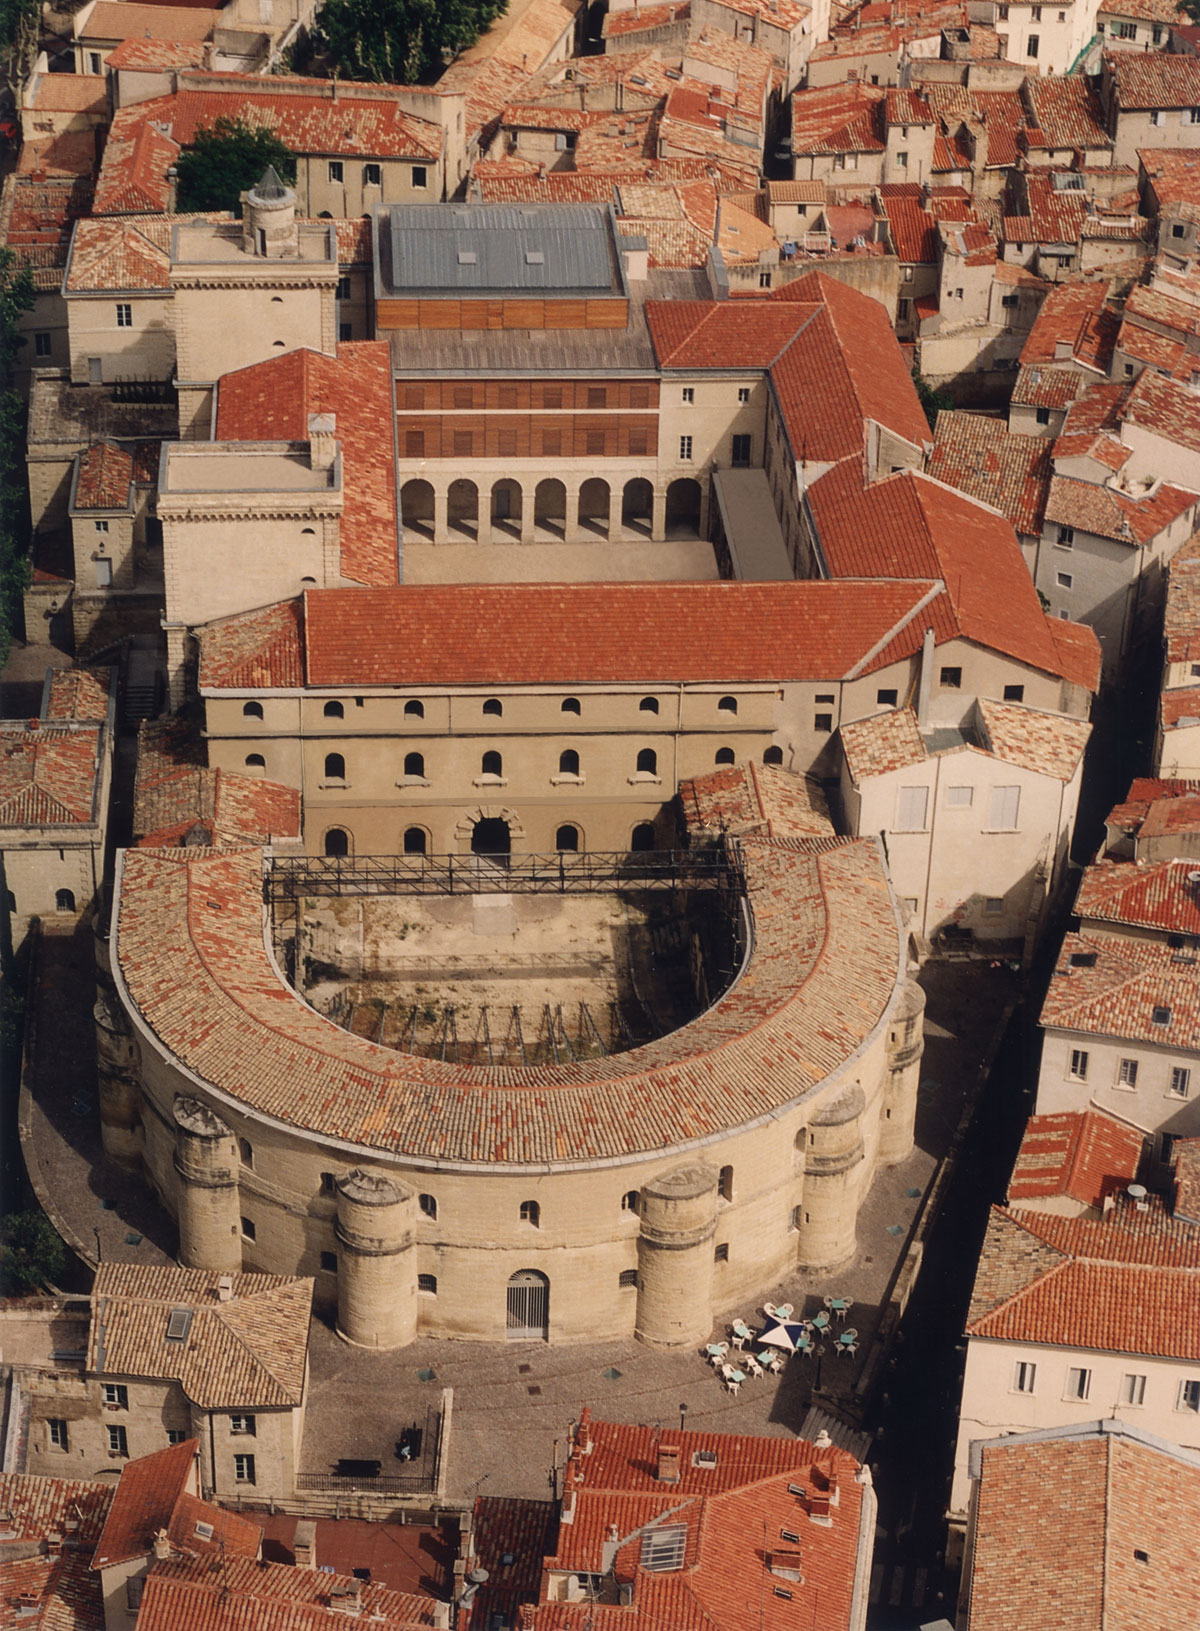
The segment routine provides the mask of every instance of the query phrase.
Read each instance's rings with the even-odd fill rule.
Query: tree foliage
[[[1200,0],[1179,0],[1177,9],[1185,19],[1193,23],[1200,23]]]
[[[6,85],[17,95],[33,70],[38,48],[41,8],[39,0],[0,0],[0,72]]]
[[[44,1214],[38,1210],[6,1215],[0,1219],[0,1290],[5,1295],[27,1295],[41,1290],[47,1282],[54,1284],[60,1279],[67,1265],[67,1251],[64,1243]]]
[[[212,128],[197,130],[193,145],[178,158],[177,208],[180,212],[222,210],[240,213],[239,195],[255,185],[269,164],[288,185],[295,182],[297,160],[272,130],[252,128],[241,120],[221,116]]]
[[[408,84],[436,78],[454,57],[475,43],[480,34],[507,9],[507,0],[327,0],[317,19],[318,29],[340,70],[353,79]]]
[[[0,249],[0,668],[7,662],[14,630],[22,623],[22,598],[29,581],[27,491],[25,477],[24,440],[25,413],[22,398],[12,385],[13,370],[24,340],[19,331],[20,317],[34,305],[35,293],[30,270],[18,267],[12,251]]]
[[[931,386],[914,367],[912,376],[919,400],[929,422],[931,429],[935,427],[937,416],[940,411],[955,409],[954,397],[944,388]]]

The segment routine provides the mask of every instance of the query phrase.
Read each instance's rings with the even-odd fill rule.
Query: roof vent
[[[193,1315],[193,1309],[186,1307],[176,1307],[171,1310],[166,1331],[166,1340],[174,1342],[181,1342],[185,1341],[190,1331]]]
[[[216,1290],[218,1302],[229,1302],[233,1300],[233,1278],[231,1274],[223,1273],[218,1277]]]
[[[1147,1187],[1137,1183],[1127,1186],[1127,1195],[1134,1203],[1136,1209],[1141,1212],[1148,1212]]]
[[[657,1477],[659,1482],[668,1483],[679,1483],[681,1478],[680,1461],[680,1449],[676,1446],[659,1445],[658,1452]]]
[[[457,254],[457,260],[459,265],[475,265],[477,262],[477,252],[470,250],[459,250]]]
[[[542,265],[546,262],[544,252],[537,250],[527,250],[525,253],[525,261],[527,265]]]
[[[214,1534],[214,1525],[205,1521],[197,1521],[194,1526],[194,1533],[197,1538],[204,1541],[211,1541]]]

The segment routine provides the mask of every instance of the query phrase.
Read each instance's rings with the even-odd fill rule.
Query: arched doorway
[[[636,825],[633,830],[631,837],[631,851],[636,852],[645,852],[654,850],[656,846],[656,834],[654,824],[650,822],[644,822]]]
[[[450,484],[447,499],[447,523],[449,532],[460,534],[475,542],[478,537],[478,490],[475,482],[461,477]]]
[[[600,478],[589,478],[582,484],[579,499],[579,524],[581,529],[586,529],[607,538],[610,530],[610,490],[607,481]]]
[[[538,1271],[528,1269],[519,1271],[510,1278],[507,1289],[506,1330],[507,1339],[511,1341],[548,1340],[549,1281],[547,1277]]]
[[[693,478],[680,478],[670,483],[666,497],[666,516],[665,533],[667,538],[678,537],[698,537],[700,532],[701,498],[700,483]]]
[[[426,480],[414,479],[405,483],[401,490],[401,508],[402,526],[406,532],[412,532],[432,542],[434,535],[434,494],[432,485]]]
[[[349,835],[345,829],[334,827],[326,832],[324,838],[324,854],[328,857],[343,857],[348,856],[350,849]]]
[[[519,540],[521,533],[522,505],[522,489],[517,481],[505,478],[495,483],[492,490],[491,511],[493,530]]]
[[[542,529],[561,539],[565,537],[566,525],[566,494],[563,482],[556,479],[546,479],[538,483],[535,491],[534,508],[535,528]]]
[[[648,537],[652,536],[653,502],[653,486],[647,478],[636,478],[626,483],[622,494],[621,525],[624,530],[633,531]]]
[[[471,851],[475,854],[493,857],[507,857],[511,851],[511,835],[508,823],[503,818],[493,817],[482,817],[474,823],[471,835]]]

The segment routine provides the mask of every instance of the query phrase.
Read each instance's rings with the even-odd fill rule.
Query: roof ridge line
[[[260,1370],[266,1374],[283,1393],[290,1397],[294,1395],[294,1386],[287,1384],[276,1372],[249,1344],[241,1332],[229,1320],[226,1314],[241,1302],[260,1301],[272,1292],[291,1290],[286,1281],[284,1286],[272,1287],[245,1298],[237,1298],[231,1303],[212,1306],[206,1311],[214,1315],[222,1327],[253,1360]]]
[[[867,580],[874,582],[918,583],[922,581],[930,585],[921,597],[901,619],[865,653],[849,671],[844,678],[853,679],[859,677],[880,652],[896,638],[941,594],[948,593],[945,580],[937,579],[889,579]]]

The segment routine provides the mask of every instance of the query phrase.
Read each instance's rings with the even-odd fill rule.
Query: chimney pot
[[[657,1473],[658,1481],[665,1483],[679,1483],[681,1478],[680,1463],[680,1449],[676,1446],[660,1445],[658,1451],[658,1462]]]

